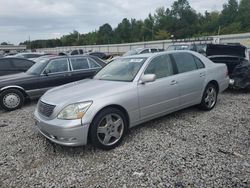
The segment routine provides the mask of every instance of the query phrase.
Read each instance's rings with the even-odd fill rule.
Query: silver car
[[[63,145],[72,146],[86,145],[90,141],[94,146],[104,149],[111,149],[119,145],[122,141],[126,131],[130,128],[150,120],[190,106],[199,104],[202,109],[207,110],[213,109],[217,101],[217,95],[228,87],[229,83],[228,71],[226,65],[222,64],[215,64],[205,57],[195,52],[189,51],[171,51],[159,53],[138,55],[138,56],[123,57],[115,60],[102,69],[93,79],[87,79],[61,86],[50,90],[42,96],[38,103],[35,113],[36,124],[40,133],[53,142]]]

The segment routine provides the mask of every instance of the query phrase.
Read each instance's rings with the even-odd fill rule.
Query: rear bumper
[[[81,120],[61,120],[57,119],[49,120],[44,120],[36,111],[34,115],[35,115],[35,123],[40,133],[45,137],[54,143],[66,146],[78,146],[85,145],[87,144],[88,136],[89,124],[83,125],[81,124]]]
[[[229,77],[222,82],[220,84],[219,89],[220,87],[220,92],[222,92],[228,88],[230,83],[230,81]]]

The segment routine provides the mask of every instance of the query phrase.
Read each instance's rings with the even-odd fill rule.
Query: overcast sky
[[[39,39],[58,38],[75,30],[79,31],[81,33],[86,33],[97,29],[105,23],[110,23],[114,28],[124,18],[131,18],[142,19],[146,18],[149,13],[154,13],[155,9],[162,6],[170,8],[174,1],[175,0],[95,0],[0,0],[0,43],[5,41],[16,44],[28,40],[30,35],[31,40]],[[221,10],[223,4],[228,0],[189,0],[192,7],[197,11],[204,13],[205,10],[211,11],[216,10]]]

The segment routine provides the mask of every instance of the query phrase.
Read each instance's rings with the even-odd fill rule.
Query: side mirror
[[[47,76],[48,76],[51,71],[49,69],[45,69],[43,73]]]
[[[146,74],[142,76],[140,80],[140,83],[143,84],[150,82],[154,82],[156,79],[156,75],[154,74]]]

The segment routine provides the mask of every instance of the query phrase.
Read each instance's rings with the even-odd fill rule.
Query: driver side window
[[[154,74],[156,75],[156,79],[167,77],[173,75],[174,73],[170,57],[169,55],[162,55],[154,58],[150,63],[144,73],[145,74]]]
[[[47,73],[56,73],[65,72],[69,71],[68,63],[67,59],[55,59],[57,60],[53,60],[47,65],[46,69]]]

